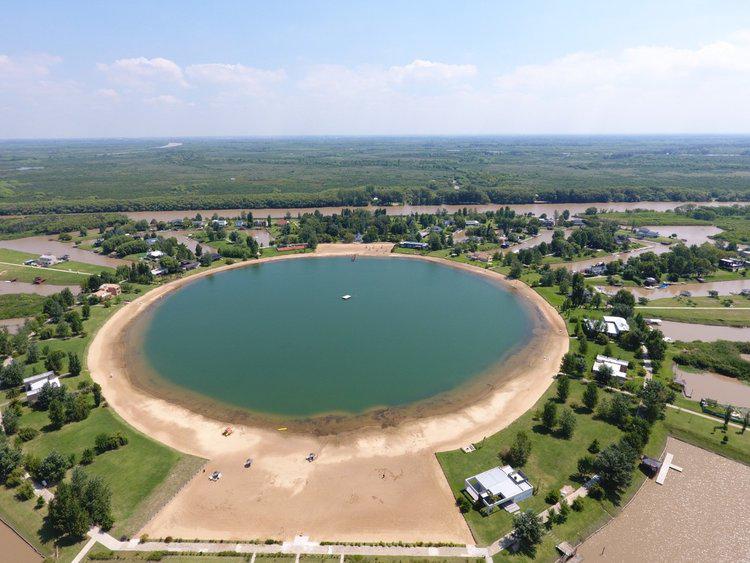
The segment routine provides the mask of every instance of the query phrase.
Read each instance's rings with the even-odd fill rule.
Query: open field
[[[160,140],[6,141],[2,143],[0,209],[8,213],[51,210],[64,211],[192,209],[350,205],[367,203],[376,195],[383,202],[478,204],[483,203],[530,203],[536,199],[561,202],[656,200],[705,200],[718,194],[726,199],[744,199],[750,188],[746,171],[750,158],[744,151],[750,142],[740,137],[672,137],[524,137],[279,139],[181,139],[183,145],[166,151],[157,150]]]
[[[42,296],[29,294],[0,294],[0,319],[9,319],[23,317],[33,316],[41,312],[44,299]]]

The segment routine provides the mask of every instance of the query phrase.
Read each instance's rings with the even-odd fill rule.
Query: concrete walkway
[[[165,542],[149,541],[141,543],[137,540],[121,541],[114,538],[109,534],[94,528],[88,534],[91,539],[84,548],[88,553],[90,542],[99,543],[109,550],[116,551],[164,551],[173,553],[188,552],[214,553],[232,551],[242,554],[274,554],[281,553],[291,555],[319,555],[340,556],[355,555],[409,557],[477,558],[489,558],[489,548],[479,548],[475,546],[451,547],[422,547],[326,545],[311,541],[305,536],[296,536],[293,541],[270,545],[247,543],[185,542]],[[81,557],[85,554],[82,549]]]
[[[97,542],[96,538],[93,537],[87,542],[82,549],[73,559],[70,563],[80,563],[88,553],[91,549]]]

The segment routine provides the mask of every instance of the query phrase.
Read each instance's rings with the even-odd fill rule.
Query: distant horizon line
[[[44,137],[0,137],[0,142],[63,141],[91,141],[184,140],[214,140],[237,139],[259,140],[266,139],[494,139],[531,138],[686,138],[741,138],[750,137],[750,132],[744,133],[533,133],[461,134],[259,134],[237,135],[152,135],[142,136]]]

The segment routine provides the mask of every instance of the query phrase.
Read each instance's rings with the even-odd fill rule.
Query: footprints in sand
[[[387,480],[396,481],[402,477],[403,477],[403,469],[397,474],[387,468],[379,468],[375,470],[377,474],[379,479],[383,480]]]

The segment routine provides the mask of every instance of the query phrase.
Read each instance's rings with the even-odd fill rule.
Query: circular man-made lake
[[[292,259],[250,266],[199,279],[166,296],[142,321],[133,351],[140,350],[140,369],[150,372],[151,382],[166,384],[172,393],[180,392],[279,419],[298,419],[330,414],[359,414],[378,408],[401,407],[456,390],[494,368],[531,337],[533,327],[527,309],[516,296],[498,282],[466,271],[418,259],[394,258],[334,257]]]

